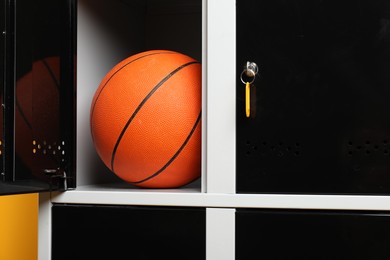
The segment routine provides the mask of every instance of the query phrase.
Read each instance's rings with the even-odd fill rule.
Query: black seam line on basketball
[[[22,109],[18,100],[17,98],[16,100],[16,106],[19,111],[20,114],[22,118],[23,118],[29,129],[32,129],[32,125],[31,124],[28,120]],[[59,88],[59,84],[57,80],[56,79],[54,74],[50,68],[50,67],[45,60],[41,60],[44,65],[48,71],[50,75],[57,87],[58,90]]]
[[[60,88],[60,84],[56,77],[54,73],[46,61],[47,60],[42,60],[42,62],[48,71],[55,84],[57,88],[58,91]]]
[[[30,130],[32,129],[32,125],[31,124],[28,120],[21,107],[19,102],[17,98],[16,99],[16,106],[21,116],[24,120],[27,125],[27,126]]]
[[[17,109],[19,112],[21,116],[27,125],[28,128],[31,129],[32,129],[32,125],[31,124],[27,118],[19,102],[19,100],[17,96],[17,91],[14,92],[16,92],[16,97],[15,101]],[[16,90],[19,86],[20,85],[16,83]]]
[[[141,59],[152,55],[163,54],[177,54],[176,52],[164,51],[162,52],[158,52],[150,53],[132,60],[125,64],[111,75],[99,92],[93,105],[91,110],[90,117],[92,120],[92,115],[93,115],[96,104],[100,96],[100,95],[108,83],[117,73],[130,64],[136,61]],[[91,130],[92,139],[94,139],[92,131]]]
[[[196,121],[188,136],[187,137],[184,142],[177,151],[171,158],[163,167],[153,174],[146,178],[142,180],[134,182],[130,182],[128,183],[135,184],[139,184],[148,180],[155,177],[165,170],[178,156],[187,144],[198,126],[201,119],[201,110]]]
[[[112,153],[111,164],[111,169],[114,173],[114,163],[116,152],[121,141],[128,127],[132,121],[146,102],[154,93],[157,89],[161,86],[170,78],[179,71],[184,68],[190,65],[194,64],[198,64],[200,63],[196,61],[192,61],[182,65],[178,67],[162,79],[147,95],[141,102],[135,110],[123,128],[119,136],[115,145]]]

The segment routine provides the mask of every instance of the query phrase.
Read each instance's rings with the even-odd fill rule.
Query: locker
[[[84,259],[88,258],[101,259],[119,259],[123,258],[146,259],[166,258],[173,259],[205,259],[205,209],[197,208],[161,207],[98,205],[75,205],[54,205],[52,209],[53,229],[52,259]]]
[[[362,259],[387,259],[390,253],[387,245],[390,239],[389,232],[390,225],[388,212],[312,210],[278,210],[256,209],[238,209],[236,213],[236,260],[247,259],[255,257],[275,260],[282,259]]]
[[[0,194],[9,194],[55,190],[75,187],[75,100],[74,95],[76,90],[75,79],[75,54],[76,49],[75,26],[76,22],[75,1],[38,1],[34,2],[22,0],[18,1],[2,1],[1,8],[2,25],[1,50],[2,85],[1,96],[2,103],[1,112],[1,121],[3,125],[1,132],[1,169]]]
[[[132,257],[137,259],[164,258],[238,260],[252,258],[286,259],[290,258],[315,259],[383,259],[389,253],[384,244],[388,242],[389,172],[388,68],[388,1],[359,1],[181,0],[88,0],[34,1],[3,1],[1,26],[4,32],[1,39],[2,114],[0,195],[39,191],[39,259],[115,258]],[[202,62],[202,176],[198,181],[177,189],[140,189],[122,181],[106,168],[94,150],[89,127],[89,110],[93,95],[101,80],[116,63],[133,54],[150,49],[161,49],[180,51]]]
[[[389,135],[390,131],[389,94],[389,40],[387,28],[389,1],[262,1],[238,0],[237,5],[237,59],[236,63],[237,75],[236,89],[237,97],[236,107],[237,145],[236,153],[237,165],[237,193],[367,194],[389,194],[390,187]],[[249,118],[245,114],[245,82],[252,82],[250,102],[252,110]],[[246,62],[255,62],[258,72],[255,76],[247,75]]]

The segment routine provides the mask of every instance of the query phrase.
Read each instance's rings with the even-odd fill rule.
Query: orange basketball
[[[90,118],[91,131],[94,145],[98,154],[106,166],[121,179],[136,186],[147,188],[176,188],[187,184],[200,177],[201,167],[201,64],[192,58],[177,52],[165,50],[152,50],[133,55],[117,64],[103,79],[94,96],[91,107]]]

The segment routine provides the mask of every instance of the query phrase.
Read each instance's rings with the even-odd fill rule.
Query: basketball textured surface
[[[199,178],[201,170],[201,64],[189,56],[177,52],[166,50],[153,50],[135,54],[122,61],[112,68],[103,79],[95,94],[91,105],[90,116],[91,133],[94,145],[98,154],[106,166],[121,179],[136,186],[146,188],[176,188],[187,184]]]

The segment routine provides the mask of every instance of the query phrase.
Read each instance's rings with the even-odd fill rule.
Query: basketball
[[[105,76],[98,87],[93,98],[90,111],[90,121],[92,140],[98,155],[107,167],[122,180],[133,185],[144,188],[176,188],[190,183],[199,178],[201,173],[201,63],[188,56],[174,51],[164,50],[152,50],[133,55],[115,65]]]

